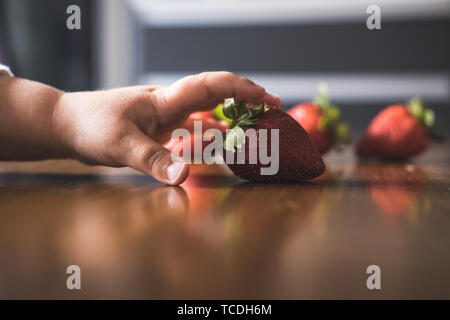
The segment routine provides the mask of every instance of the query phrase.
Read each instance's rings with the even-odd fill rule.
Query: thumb
[[[125,165],[152,176],[160,182],[171,185],[177,185],[181,183],[186,179],[189,172],[189,166],[183,159],[173,154],[168,150],[148,137],[135,126],[125,139],[125,142],[121,144],[120,157],[122,160],[121,162]]]

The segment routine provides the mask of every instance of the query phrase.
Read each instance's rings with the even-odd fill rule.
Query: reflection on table
[[[443,149],[440,162],[432,160],[409,163],[358,163],[353,160],[341,161],[342,155],[330,154],[326,159],[329,168],[323,176],[311,182],[299,184],[255,184],[243,182],[232,176],[221,166],[195,167],[189,179],[179,187],[162,186],[150,178],[130,171],[88,167],[72,162],[16,163],[0,163],[0,298],[308,298],[450,298],[449,214],[450,170],[447,162],[449,150]],[[382,272],[382,291],[373,292],[366,288],[366,267],[372,264],[380,265]],[[66,267],[72,264],[79,265],[82,271],[82,291],[69,291],[66,287]]]

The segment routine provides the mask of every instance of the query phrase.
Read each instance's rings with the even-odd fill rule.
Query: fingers
[[[177,185],[183,182],[187,177],[189,170],[188,164],[178,157],[172,157],[171,152],[149,138],[141,132],[138,128],[133,126],[128,131],[126,136],[122,140],[118,147],[118,154],[117,156],[122,164],[136,169],[153,177],[163,183],[171,185]]]
[[[158,114],[160,118],[164,119],[164,114],[175,110],[188,113],[215,107],[218,103],[222,102],[225,98],[233,97],[237,100],[250,102],[254,104],[263,102],[276,107],[281,107],[281,101],[278,96],[266,92],[264,88],[254,83],[247,78],[241,77],[229,72],[205,72],[195,75],[188,76],[177,81],[169,87],[158,90],[162,96],[156,98],[156,105]]]
[[[278,95],[274,94],[266,93],[264,97],[257,103],[261,103],[264,102],[269,105],[278,108],[280,108],[282,103],[281,100],[281,99]]]

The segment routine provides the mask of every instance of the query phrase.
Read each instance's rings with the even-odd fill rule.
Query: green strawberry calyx
[[[435,115],[433,110],[426,107],[421,99],[417,97],[413,97],[407,105],[407,107],[412,115],[425,127],[428,136],[432,139],[438,141],[443,140],[443,136],[442,136],[435,131]]]
[[[241,101],[236,102],[233,98],[229,98],[224,101],[222,113],[231,123],[230,125],[230,129],[227,133],[224,140],[224,149],[230,151],[235,152],[235,147],[240,148],[245,142],[245,134],[242,128],[244,126],[251,126],[256,124],[256,118],[268,109],[265,103],[248,109],[248,103]]]
[[[226,117],[223,113],[223,103],[219,104],[218,104],[214,110],[213,108],[213,115],[216,120],[228,122],[226,123],[231,126],[232,120]]]
[[[322,117],[319,123],[319,129],[324,130],[330,133],[337,142],[343,144],[347,144],[351,142],[351,138],[349,134],[349,130],[348,125],[340,120],[340,111],[339,107],[331,103],[329,97],[329,90],[327,84],[323,83],[319,83],[318,89],[319,93],[318,97],[313,101],[314,105],[322,111]]]
[[[420,121],[424,126],[428,128],[432,128],[433,127],[435,122],[435,118],[434,111],[426,107],[420,98],[416,97],[413,97],[410,101],[408,105],[408,108],[412,115]]]

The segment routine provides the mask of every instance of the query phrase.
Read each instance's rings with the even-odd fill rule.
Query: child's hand
[[[73,157],[85,163],[112,166],[128,166],[150,175],[163,183],[178,184],[184,181],[188,173],[188,165],[181,160],[172,162],[171,153],[161,145],[169,140],[172,130],[182,126],[189,114],[195,111],[212,109],[226,98],[231,97],[257,104],[263,102],[279,107],[281,103],[280,98],[267,92],[261,87],[247,79],[228,72],[208,72],[183,78],[168,87],[130,87],[104,91],[72,93],[63,94],[56,105],[53,114],[54,131],[60,136],[60,142],[65,156]]]

